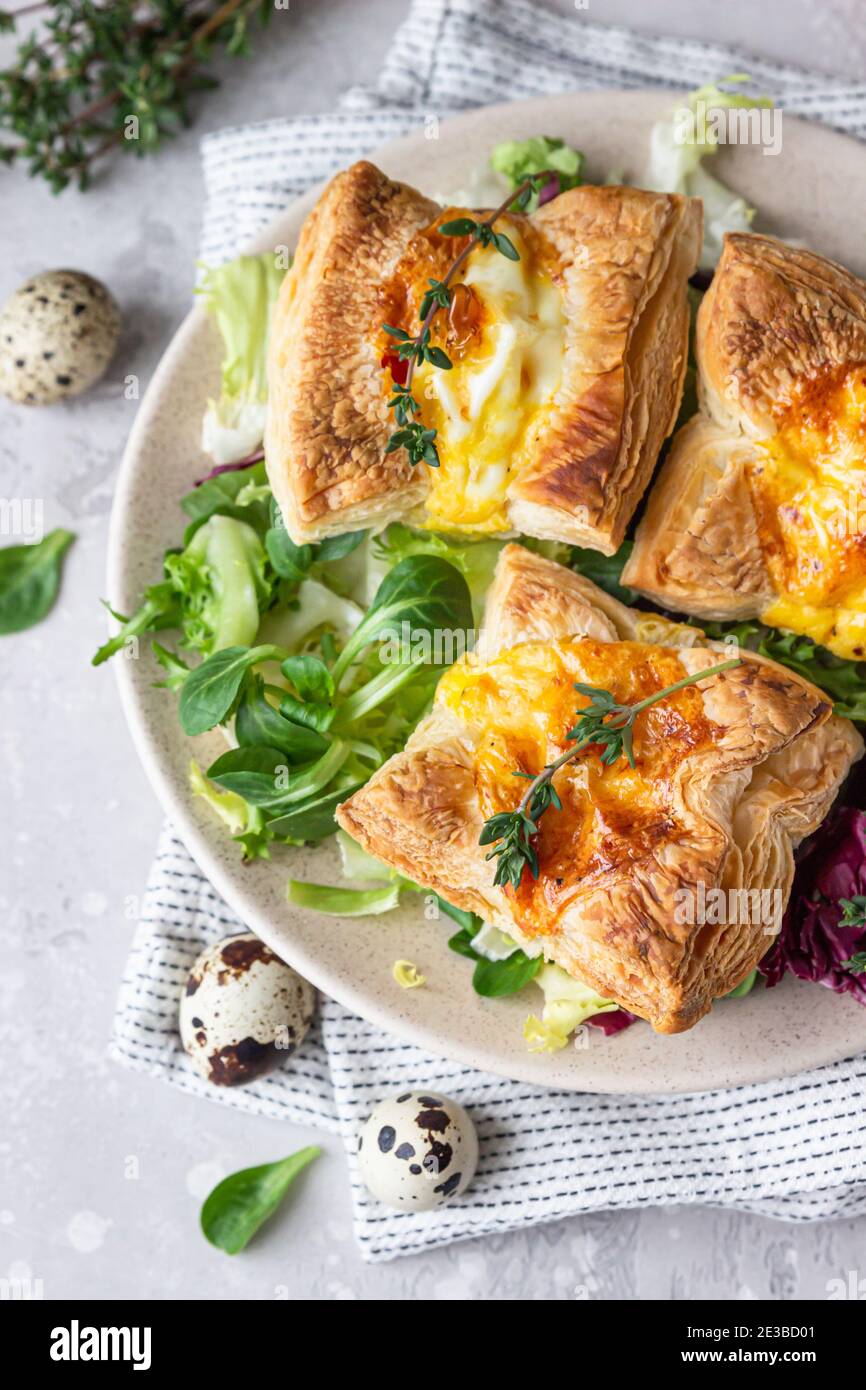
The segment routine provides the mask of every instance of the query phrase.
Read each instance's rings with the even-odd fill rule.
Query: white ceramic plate
[[[670,1038],[657,1036],[642,1023],[609,1040],[592,1031],[589,1047],[539,1055],[528,1054],[522,1035],[523,1017],[541,1001],[535,990],[505,1001],[487,1001],[473,994],[470,964],[448,950],[449,921],[426,921],[416,899],[388,916],[343,921],[288,907],[284,893],[288,875],[323,882],[339,882],[334,842],[314,850],[287,850],[248,867],[203,803],[188,794],[187,769],[193,753],[204,767],[225,746],[217,735],[190,741],[180,732],[174,698],[153,686],[159,669],[148,651],[137,661],[115,659],[125,712],[145,769],[164,807],[195,859],[240,918],[316,986],[385,1029],[435,1053],[517,1079],[572,1090],[645,1093],[699,1090],[779,1077],[866,1049],[866,1010],[819,987],[790,981],[773,991],[720,1005],[692,1031]],[[219,343],[201,308],[194,308],[170,345],[142,403],[123,461],[111,524],[108,592],[119,611],[132,611],[144,586],[160,576],[163,551],[178,540],[183,523],[177,500],[206,468],[199,447],[200,422],[207,397],[218,393]],[[437,140],[425,139],[422,130],[370,153],[383,170],[432,194],[464,186],[498,140],[544,133],[563,137],[587,153],[590,178],[602,180],[611,168],[636,174],[644,167],[650,125],[672,105],[669,93],[605,93],[544,98],[472,112],[443,125]],[[823,128],[785,118],[782,153],[766,157],[758,147],[731,147],[716,156],[718,173],[760,209],[758,227],[808,244],[866,274],[866,153],[858,143]],[[317,190],[293,205],[260,236],[253,250],[294,243]],[[426,987],[406,992],[391,979],[392,963],[400,957],[413,960],[427,977]]]

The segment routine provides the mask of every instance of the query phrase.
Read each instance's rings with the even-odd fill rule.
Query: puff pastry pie
[[[678,432],[650,498],[622,581],[662,604],[695,615],[721,619],[763,618],[767,623],[805,634],[849,660],[866,658],[866,285],[841,267],[817,255],[760,235],[727,235],[720,264],[698,314],[696,343],[700,412]]]
[[[337,820],[365,849],[419,883],[517,936],[524,949],[547,958],[667,1034],[688,1029],[707,1013],[714,999],[736,986],[765,954],[791,887],[794,846],[821,822],[863,743],[850,722],[834,717],[823,693],[777,664],[747,654],[744,664],[667,698],[637,717],[634,770],[623,760],[605,768],[596,757],[580,758],[555,774],[562,811],[551,810],[540,820],[538,880],[525,873],[519,890],[493,887],[494,867],[477,841],[486,818],[517,803],[522,786],[514,772],[537,772],[568,746],[564,737],[583,698],[573,688],[575,680],[608,688],[619,701],[630,702],[719,662],[719,651],[700,645],[702,634],[655,618],[662,646],[641,638],[641,616],[560,566],[513,544],[503,550],[490,598],[484,655],[463,658],[441,679],[431,714],[420,724],[407,745],[338,809]],[[710,889],[719,890],[735,912],[701,912]]]
[[[436,430],[441,467],[410,466],[404,450],[385,453],[395,423],[387,402],[404,371],[383,322],[416,334],[420,301],[430,278],[441,279],[467,240],[439,233],[439,226],[467,213],[442,207],[362,161],[334,178],[302,228],[295,260],[275,307],[269,349],[269,404],[265,446],[269,479],[292,538],[299,543],[400,518],[435,529],[503,535],[518,531],[615,552],[677,415],[686,366],[688,322],[686,286],[702,244],[700,201],[628,188],[584,186],[564,193],[530,217],[508,213],[497,222],[520,252],[517,263],[489,248],[474,248],[450,307],[434,320],[432,341],[452,359],[451,371],[421,365],[412,383],[424,426]]]

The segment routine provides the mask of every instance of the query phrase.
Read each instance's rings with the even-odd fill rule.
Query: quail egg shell
[[[0,314],[0,392],[17,403],[41,405],[53,403],[87,390],[103,375],[116,349],[121,318],[116,302],[102,283],[85,273],[69,270],[54,270],[40,273],[25,282],[9,299]]]
[[[212,1083],[222,1086],[242,1085],[272,1070],[297,1049],[310,1027],[316,997],[312,987],[251,932],[228,937],[205,950],[193,964],[180,1000],[180,1032],[183,1045],[198,1072]]]
[[[474,1123],[465,1109],[452,1099],[432,1091],[403,1091],[377,1104],[359,1136],[358,1161],[360,1176],[372,1195],[387,1206],[403,1210],[428,1211],[440,1206],[465,1191],[474,1176],[478,1158],[478,1143]]]

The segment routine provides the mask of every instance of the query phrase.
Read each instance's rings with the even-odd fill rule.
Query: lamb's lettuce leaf
[[[500,540],[468,540],[415,529],[400,523],[392,523],[374,542],[374,559],[378,558],[387,567],[391,568],[410,556],[427,555],[441,558],[459,570],[468,585],[475,624],[479,625],[483,616],[484,605],[499,555],[505,542]]]

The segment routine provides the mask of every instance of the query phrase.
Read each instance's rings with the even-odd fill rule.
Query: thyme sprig
[[[866,895],[855,895],[850,899],[840,898],[839,902],[842,912],[839,922],[839,927],[866,927]],[[866,973],[866,951],[861,950],[856,952],[848,959],[842,962],[843,968],[854,974]]]
[[[839,925],[843,927],[866,927],[866,895],[856,895],[850,899],[840,898],[839,905],[842,909],[842,914]]]
[[[519,887],[526,867],[536,879],[540,870],[534,842],[540,817],[551,807],[561,811],[561,801],[552,780],[556,772],[591,747],[600,747],[599,760],[608,767],[624,755],[631,769],[635,767],[633,733],[636,719],[641,712],[679,690],[742,664],[741,658],[734,658],[684,678],[631,705],[619,704],[608,690],[577,682],[573,687],[590,700],[564,738],[575,744],[534,777],[514,810],[496,813],[485,822],[479,841],[481,845],[494,845],[485,858],[498,860],[493,885]],[[528,777],[524,772],[515,776]]]
[[[416,417],[421,408],[411,389],[416,367],[426,362],[441,370],[450,370],[453,364],[444,350],[431,342],[432,323],[439,312],[450,307],[453,297],[452,286],[456,276],[476,246],[491,247],[510,260],[519,261],[520,253],[507,235],[494,229],[496,221],[510,209],[525,210],[536,193],[557,174],[550,171],[543,171],[527,178],[484,220],[462,217],[441,224],[437,230],[443,235],[470,239],[452,263],[443,280],[430,278],[419,307],[420,330],[415,336],[401,328],[387,323],[383,324],[384,331],[395,341],[395,357],[408,364],[405,383],[394,383],[394,392],[388,404],[399,427],[389,438],[385,452],[389,454],[404,448],[412,466],[423,462],[432,467],[440,467],[435,429],[426,428]]]
[[[193,94],[219,85],[205,69],[217,47],[231,57],[249,53],[250,20],[257,14],[264,25],[273,13],[273,0],[113,0],[106,4],[88,0],[45,0],[0,11],[0,33],[32,18],[43,20],[40,29],[20,38],[14,63],[0,72],[0,135],[12,137],[0,143],[0,164],[25,164],[30,175],[45,178],[55,193],[73,183],[86,188],[95,164],[111,152],[149,153],[190,121]]]

